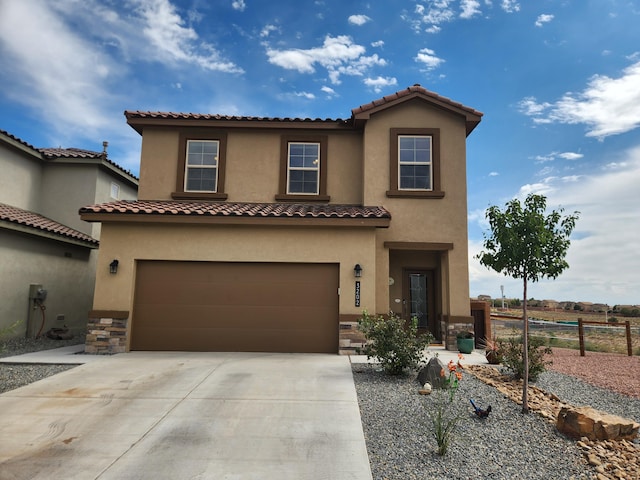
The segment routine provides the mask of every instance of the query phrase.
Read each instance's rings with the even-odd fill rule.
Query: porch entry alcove
[[[430,332],[438,342],[443,341],[443,331],[446,327],[441,324],[446,316],[443,283],[449,250],[453,249],[453,243],[407,242],[385,242],[384,246],[389,249],[389,296],[390,310],[409,322],[415,316],[418,320],[418,333]]]

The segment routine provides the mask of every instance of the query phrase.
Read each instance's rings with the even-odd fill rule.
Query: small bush
[[[511,371],[516,379],[521,379],[524,375],[523,344],[523,335],[506,338],[502,343],[503,353],[503,364],[507,369]],[[552,363],[550,360],[546,360],[544,356],[552,354],[552,349],[544,344],[544,338],[531,336],[530,335],[528,343],[529,379],[534,382],[542,372],[546,371],[546,366]]]
[[[367,343],[359,352],[367,355],[369,359],[374,358],[379,362],[386,373],[392,375],[401,374],[405,369],[416,368],[422,359],[423,350],[432,342],[433,337],[430,333],[418,335],[417,319],[413,318],[411,322],[406,322],[391,311],[388,320],[382,316],[371,316],[365,311],[358,321],[359,328],[367,339]]]

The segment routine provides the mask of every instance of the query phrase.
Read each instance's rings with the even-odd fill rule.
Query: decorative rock
[[[424,384],[422,389],[419,390],[419,394],[423,395],[427,395],[431,394],[432,390],[432,388],[431,384],[427,382],[427,383]]]
[[[558,413],[556,425],[557,429],[562,433],[570,437],[575,438],[586,437],[591,440],[614,440],[627,439],[631,440],[636,437],[640,428],[640,424],[628,419],[598,411],[590,407],[579,407],[563,406]]]
[[[446,368],[444,366],[438,357],[434,357],[429,360],[426,366],[422,368],[418,374],[418,380],[421,385],[428,383],[434,388],[442,388],[444,384],[444,377],[441,376],[441,371]]]

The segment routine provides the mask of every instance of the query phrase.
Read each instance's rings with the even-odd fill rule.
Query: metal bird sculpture
[[[473,406],[475,415],[479,417],[480,418],[487,418],[492,409],[491,405],[489,405],[486,409],[482,409],[476,405],[472,399],[470,399],[471,405]]]

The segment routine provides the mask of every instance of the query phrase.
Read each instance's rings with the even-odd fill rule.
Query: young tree
[[[477,256],[481,264],[498,272],[523,281],[523,348],[524,380],[522,400],[522,413],[528,413],[528,373],[529,369],[528,348],[527,281],[535,282],[545,277],[555,279],[570,265],[564,260],[570,244],[569,237],[574,228],[579,212],[575,212],[563,218],[561,214],[565,210],[553,211],[546,216],[546,196],[529,194],[524,201],[524,208],[517,198],[506,203],[504,212],[496,206],[490,206],[485,213],[491,228],[490,235],[485,234],[484,247],[485,251],[480,252]]]

